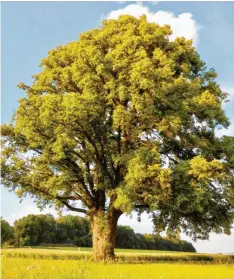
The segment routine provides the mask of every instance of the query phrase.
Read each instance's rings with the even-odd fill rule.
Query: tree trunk
[[[91,220],[92,231],[93,237],[92,236],[93,242],[93,256],[95,260],[99,261],[113,259],[115,256],[114,252],[116,236],[117,223],[121,213],[120,211],[113,209],[112,211],[108,213],[103,211],[97,211],[92,215]]]

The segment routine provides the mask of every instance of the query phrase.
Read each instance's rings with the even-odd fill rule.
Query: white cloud
[[[58,217],[58,213],[55,209],[54,207],[50,207],[48,206],[40,210],[32,200],[28,197],[24,199],[22,203],[20,203],[18,198],[14,193],[10,192],[8,192],[5,188],[1,188],[1,197],[2,205],[4,210],[1,211],[1,216],[6,220],[12,225],[13,225],[15,221],[26,216],[30,214],[36,214],[34,215],[43,214],[51,214],[56,218]],[[83,214],[68,210],[68,209],[64,208],[62,211],[62,215],[65,216],[65,215],[84,216],[84,214]],[[81,205],[77,203],[78,208]]]
[[[8,216],[3,219],[6,219],[12,226],[14,222],[14,221],[24,217],[30,214],[36,214],[34,215],[43,214],[51,214],[56,217],[58,217],[57,211],[51,208],[47,208],[41,211],[40,210],[36,205],[30,202],[29,204],[25,203],[21,204],[20,210],[16,213],[12,213]]]
[[[106,19],[117,19],[121,15],[128,14],[136,17],[137,18],[144,14],[146,15],[149,22],[153,22],[157,23],[161,26],[166,24],[170,25],[173,32],[174,33],[170,36],[172,40],[178,37],[184,36],[187,39],[192,39],[196,46],[198,39],[198,32],[201,27],[192,17],[192,13],[183,13],[177,16],[175,16],[172,12],[166,11],[161,11],[153,12],[146,6],[140,3],[132,4],[125,7],[125,8],[112,11],[107,15]]]
[[[116,2],[120,4],[123,4],[127,1],[116,0]]]
[[[25,206],[27,207],[24,207],[16,214],[17,218],[15,219],[18,219],[28,215],[29,214],[51,214],[55,216],[57,216],[57,211],[52,208],[46,208],[42,210],[41,211],[38,207],[32,206],[28,206],[30,207]]]
[[[150,3],[154,6],[158,4],[160,2],[158,1],[153,1]]]
[[[132,215],[127,215],[125,214],[121,216],[119,220],[118,225],[129,226],[133,229],[134,229],[135,233],[152,233],[153,231],[153,224],[150,218],[149,214],[143,213],[141,216],[141,222],[138,222],[137,219],[137,214],[135,213],[130,214]]]
[[[182,233],[181,238],[188,241],[193,243],[193,246],[196,248],[197,252],[204,253],[217,253],[230,254],[234,254],[234,245],[233,247],[234,239],[234,230],[231,230],[232,234],[231,235],[219,234],[211,233],[210,236],[209,240],[199,240],[195,242],[192,242],[191,239],[187,236],[183,234]]]

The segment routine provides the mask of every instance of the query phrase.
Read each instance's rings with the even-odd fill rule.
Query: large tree
[[[21,99],[11,124],[2,126],[3,146],[2,155],[3,159],[2,170],[3,182],[5,186],[15,190],[21,198],[28,194],[36,199],[39,205],[55,204],[58,208],[64,206],[73,211],[88,214],[92,225],[94,258],[99,259],[114,257],[114,251],[117,221],[121,215],[136,210],[139,214],[145,210],[151,214],[157,231],[167,230],[171,234],[182,230],[195,238],[206,238],[211,231],[229,233],[233,218],[234,198],[234,137],[216,138],[215,129],[219,127],[228,127],[229,122],[222,109],[222,103],[227,97],[215,81],[216,75],[215,70],[208,70],[190,41],[180,38],[170,41],[171,30],[169,26],[161,27],[154,23],[148,23],[144,15],[139,19],[129,16],[122,16],[117,20],[104,20],[102,27],[81,34],[78,41],[74,41],[49,51],[48,57],[41,61],[42,71],[33,76],[34,80],[32,85],[19,84],[19,88],[25,90],[26,96]]]

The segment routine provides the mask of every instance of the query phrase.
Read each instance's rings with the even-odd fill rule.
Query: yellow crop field
[[[117,258],[115,262],[103,263],[96,263],[92,261],[92,255],[90,250],[75,248],[71,249],[61,248],[44,249],[24,248],[19,249],[2,249],[2,279],[101,279],[142,279],[146,278],[151,279],[234,279],[234,261],[233,256],[192,253],[184,253],[178,252],[126,250],[116,249]]]
[[[157,262],[192,262],[215,263],[234,264],[234,256],[230,255],[216,254],[207,254],[187,252],[157,251],[159,250],[144,250],[122,249],[116,249],[115,251],[117,259],[116,258],[117,262],[126,263],[143,263],[148,262],[152,263]],[[89,248],[76,248],[46,247],[35,247],[33,248],[29,247],[27,248],[5,249],[1,249],[1,255],[6,258],[25,259],[37,259],[60,260],[92,260],[92,250]]]
[[[161,263],[147,264],[149,263],[141,264],[110,264],[98,263],[82,260],[46,260],[24,259],[13,259],[3,258],[2,263],[2,279],[43,279],[47,278],[54,279],[123,279],[141,279],[145,278],[152,279],[218,279],[234,279],[234,265],[216,264],[195,264]]]

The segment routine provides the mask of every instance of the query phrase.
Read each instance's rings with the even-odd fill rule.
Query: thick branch
[[[96,193],[94,189],[94,183],[92,177],[91,171],[90,169],[90,165],[89,161],[85,161],[87,162],[85,163],[88,175],[88,181],[91,192],[94,197],[96,197]]]
[[[84,190],[92,206],[94,205],[94,198],[90,192],[89,191],[85,184],[84,178],[82,174],[80,176],[76,174],[81,173],[81,169],[80,168],[73,160],[68,157],[70,156],[66,156],[66,158],[62,160],[66,162],[67,162],[73,170],[74,174],[77,178],[79,183],[81,183],[82,187]],[[67,153],[66,155],[68,155]]]
[[[87,210],[79,208],[76,208],[70,205],[68,205],[70,204],[64,201],[61,201],[69,210],[74,211],[81,213],[82,213],[86,214],[87,212]]]

